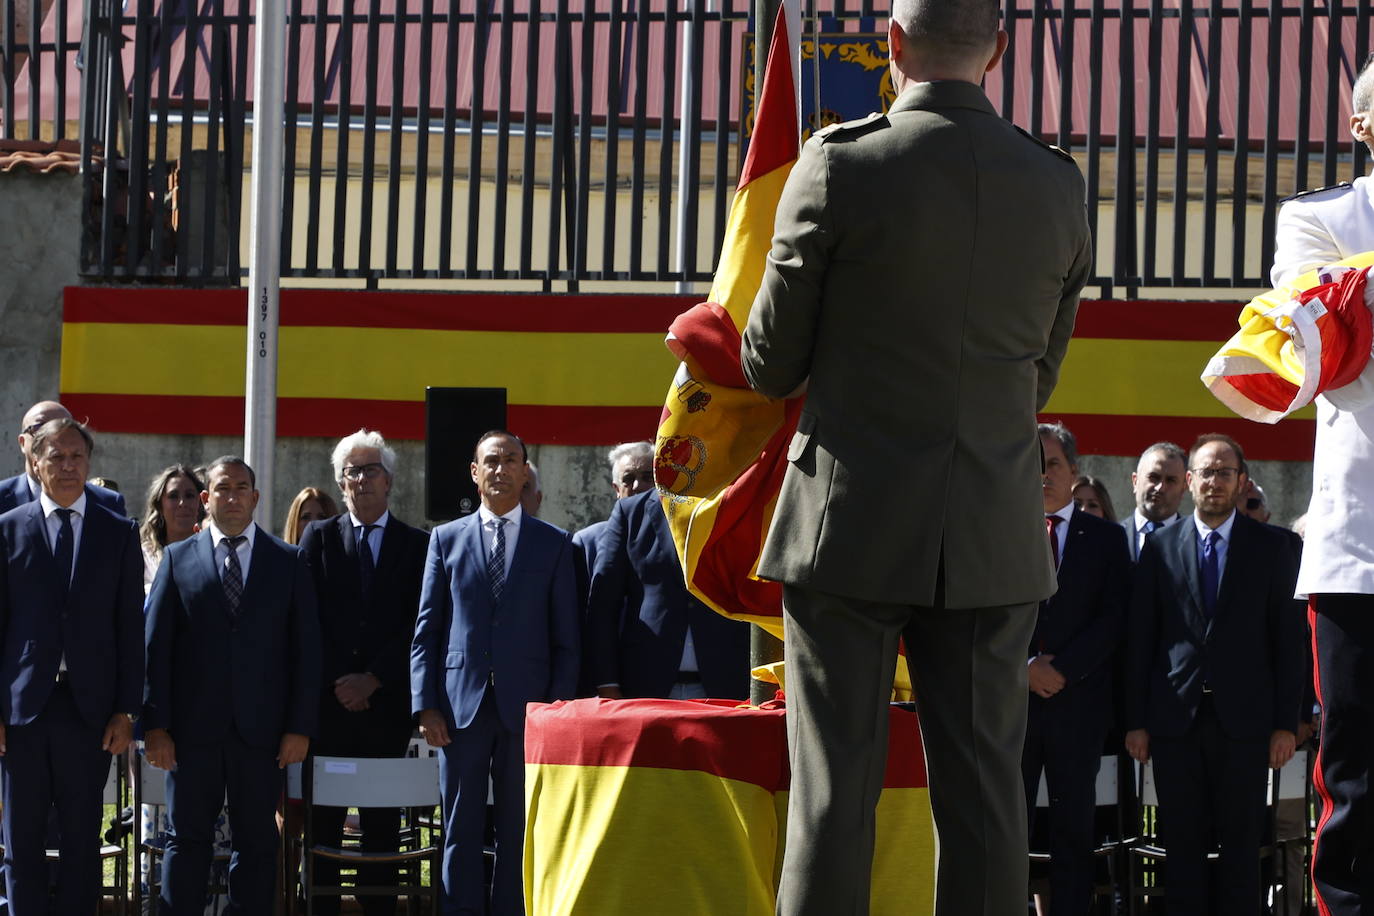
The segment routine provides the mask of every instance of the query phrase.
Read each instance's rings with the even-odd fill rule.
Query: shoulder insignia
[[[853,139],[879,127],[886,126],[887,122],[886,116],[880,112],[874,112],[864,118],[843,122],[828,125],[812,135],[824,142]]]
[[[1071,154],[1058,146],[1048,143],[1017,125],[1011,125],[1024,137],[1039,146],[1053,153],[1059,157],[1071,163],[1075,162]]]
[[[1345,191],[1353,188],[1353,184],[1349,182],[1340,182],[1333,185],[1321,188],[1303,191],[1281,199],[1277,202],[1282,203],[1332,191]]]

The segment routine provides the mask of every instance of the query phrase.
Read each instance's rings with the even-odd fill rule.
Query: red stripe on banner
[[[764,73],[764,84],[758,96],[754,129],[749,139],[749,146],[737,187],[742,188],[759,177],[796,159],[798,155],[799,131],[797,108],[798,91],[794,83],[785,4],[781,4],[778,10]]]
[[[742,706],[727,700],[688,701],[645,699],[614,700],[587,699],[532,705],[527,706],[525,755],[527,765],[612,766],[695,770],[756,785],[775,792],[789,787],[784,710]],[[914,713],[890,706],[888,763],[884,780],[884,788],[924,788],[928,785],[919,725]]]
[[[1075,338],[1137,339],[1146,340],[1214,340],[1220,345],[1239,330],[1238,318],[1245,302],[1131,300],[1085,300],[1080,303],[1074,334]]]
[[[665,333],[674,319],[700,301],[700,297],[669,295],[580,295],[497,293],[430,293],[317,289],[286,289],[281,291],[281,326],[387,328],[474,331],[569,333]],[[244,326],[246,322],[247,290],[130,289],[101,287],[67,287],[64,291],[64,323],[94,323]]]
[[[241,436],[244,430],[244,397],[62,393],[62,402],[80,419],[89,418],[95,431],[161,434]],[[654,439],[660,407],[601,407],[511,404],[508,409],[507,425],[530,444],[601,445],[613,442]],[[385,430],[387,437],[403,440],[424,440],[424,401],[278,398],[277,435],[336,437],[364,426]]]
[[[1043,422],[1061,421],[1072,430],[1081,444],[1083,454],[1136,456],[1153,442],[1173,441],[1186,449],[1199,435],[1218,432],[1233,436],[1242,446],[1250,460],[1312,461],[1316,420],[1288,418],[1275,425],[1258,423],[1236,417],[1224,418],[1090,414],[1045,413],[1040,417]]]

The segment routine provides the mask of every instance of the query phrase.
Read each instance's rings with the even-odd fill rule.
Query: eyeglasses
[[[1247,511],[1256,511],[1264,506],[1263,500],[1257,497],[1251,497],[1247,499],[1246,504]]]
[[[21,430],[21,434],[31,436],[35,434],[44,424],[45,421],[38,421]]]
[[[1239,468],[1231,467],[1219,467],[1217,468],[1196,468],[1190,469],[1190,472],[1200,477],[1204,480],[1211,480],[1214,478],[1218,478],[1223,481],[1229,481],[1234,479],[1239,472]]]
[[[383,465],[379,463],[370,463],[362,465],[344,467],[342,472],[345,477],[355,481],[365,478],[369,479],[373,479],[385,473],[385,469]]]

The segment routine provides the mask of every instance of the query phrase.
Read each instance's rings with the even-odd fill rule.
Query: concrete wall
[[[21,168],[0,175],[0,471],[6,476],[19,472],[21,461],[16,442],[18,424],[27,408],[38,400],[58,397],[62,288],[78,282],[81,188],[80,177],[63,173],[42,175]]]

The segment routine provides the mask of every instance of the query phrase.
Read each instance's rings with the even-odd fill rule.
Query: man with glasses
[[[0,481],[0,514],[20,505],[38,500],[41,487],[37,473],[31,462],[31,443],[34,435],[43,424],[54,419],[71,418],[70,412],[60,403],[53,401],[41,401],[30,408],[23,417],[17,439],[23,459],[24,472]],[[126,503],[121,493],[88,483],[85,488],[87,498],[121,516],[126,515]]]
[[[1315,669],[1322,709],[1317,787],[1324,806],[1314,849],[1312,875],[1321,910],[1334,916],[1361,913],[1374,905],[1374,871],[1369,862],[1374,817],[1369,791],[1374,772],[1374,667],[1367,660],[1374,647],[1374,515],[1368,510],[1374,499],[1374,366],[1370,364],[1352,384],[1318,396],[1312,494],[1298,582],[1298,596],[1309,599],[1309,620],[1315,643]],[[1306,272],[1374,249],[1374,180],[1364,175],[1351,183],[1301,194],[1285,203],[1278,215],[1272,280],[1276,287],[1290,284]],[[1354,140],[1374,150],[1374,57],[1370,57],[1354,81],[1349,131]]]
[[[318,599],[322,646],[322,681],[319,736],[315,743],[316,755],[350,757],[404,757],[413,730],[409,686],[409,656],[429,535],[399,519],[389,511],[397,455],[379,432],[362,429],[338,441],[330,460],[347,512],[308,526],[300,545],[311,571]],[[396,850],[401,812],[370,808],[360,810],[363,851]],[[316,806],[312,826],[315,843],[341,847],[346,809]],[[395,884],[395,868],[359,869],[358,884],[375,886]],[[372,916],[395,913],[394,897],[365,896],[361,900],[364,912]],[[322,858],[316,864],[317,884],[338,885],[338,863]],[[314,902],[316,913],[337,914],[341,899],[325,895]]]
[[[1304,667],[1302,614],[1291,599],[1296,573],[1294,553],[1278,530],[1237,513],[1235,502],[1248,474],[1240,444],[1220,433],[1200,436],[1190,452],[1187,483],[1196,507],[1193,516],[1147,537],[1138,568],[1129,616],[1126,649],[1126,750],[1141,764],[1153,758],[1160,810],[1160,834],[1168,853],[1166,883],[1169,914],[1253,916],[1260,908],[1259,848],[1262,842],[1266,769],[1282,767],[1293,755],[1301,710]],[[1209,871],[1207,857],[1219,840],[1220,856],[1215,872]]]

